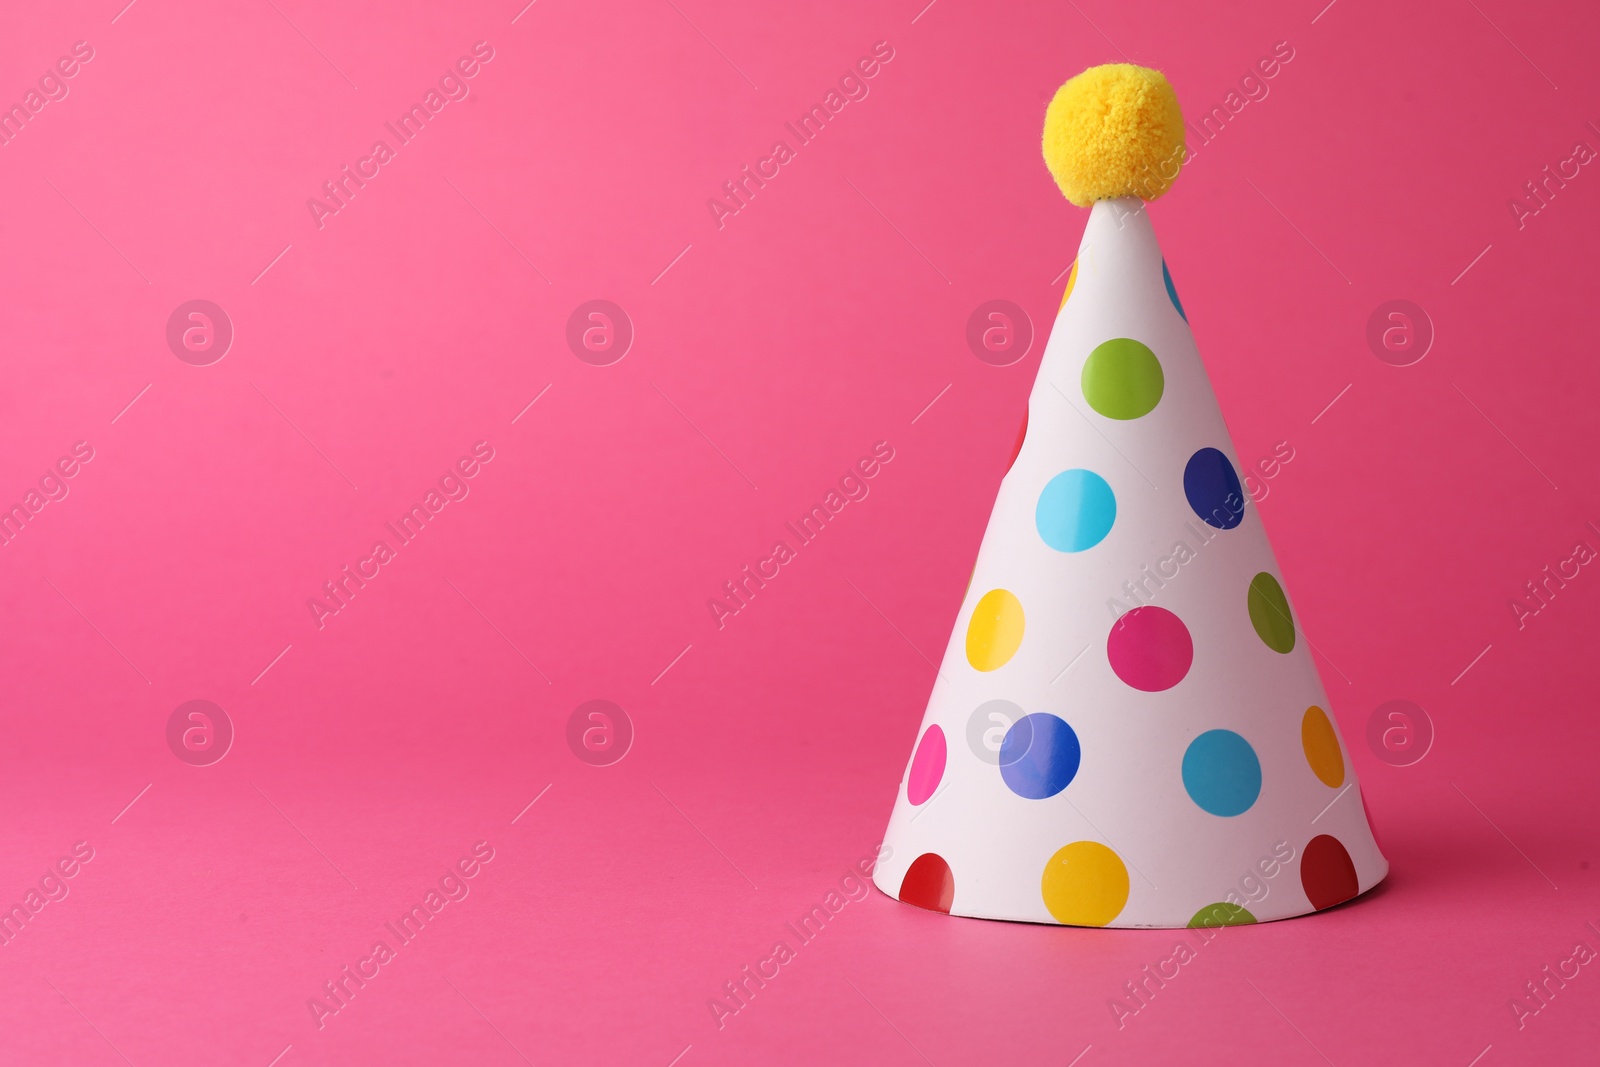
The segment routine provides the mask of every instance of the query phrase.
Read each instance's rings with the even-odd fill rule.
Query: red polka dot
[[[1158,607],[1144,606],[1128,611],[1113,625],[1107,640],[1107,653],[1112,669],[1123,682],[1134,688],[1149,692],[1163,691],[1176,685],[1185,677],[1193,661],[1193,642],[1187,627],[1174,613]]]
[[[897,896],[900,901],[919,907],[948,914],[952,906],[955,888],[953,876],[949,866],[943,858],[934,853],[924,853],[909,866]]]
[[[907,798],[912,805],[920,805],[931,797],[940,783],[947,762],[947,742],[942,729],[937,725],[932,725],[925,732],[915,751],[907,778]]]
[[[1022,421],[1012,453],[1006,469],[1006,474],[1010,471],[1019,455],[1025,440],[1029,422],[1029,411],[1025,408]]]
[[[1314,908],[1319,911],[1329,908],[1355,897],[1359,892],[1359,883],[1354,865],[1345,847],[1333,836],[1319,835],[1308,842],[1304,850],[1300,866],[1301,881],[1307,897]]]

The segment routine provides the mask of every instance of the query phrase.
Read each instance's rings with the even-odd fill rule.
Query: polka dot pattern
[[[906,772],[892,842],[911,861],[895,894],[904,902],[937,912],[1039,920],[1030,880],[1038,871],[1040,902],[1057,923],[1089,927],[1177,925],[1201,932],[1333,907],[1360,892],[1356,868],[1376,877],[1384,862],[1348,804],[1314,827],[1303,819],[1355,783],[1335,722],[1310,670],[1282,675],[1269,651],[1309,666],[1288,601],[1258,523],[1245,524],[1250,495],[1189,340],[1187,316],[1169,268],[1152,247],[1136,244],[1134,292],[1105,294],[1126,276],[1097,274],[1076,294],[1081,262],[1070,264],[1057,321],[1082,327],[1055,338],[1063,358],[1077,360],[1082,406],[1059,375],[1076,414],[1050,407],[1035,423],[1024,407],[983,551],[985,584],[969,576],[960,635],[967,664],[949,653]],[[1130,883],[1131,866],[1111,844],[1073,837],[1101,833],[1086,820],[1131,799],[1140,807],[1138,823],[1115,834],[1134,860],[1169,868],[1160,886]],[[1111,301],[1107,316],[1064,315],[1072,298]],[[1115,597],[1103,650],[1092,646],[1107,593]],[[1069,683],[1049,690],[1044,683],[1081,658],[1088,660]],[[1292,750],[1293,715],[1299,713],[1301,753]],[[957,795],[930,807],[961,774]],[[1109,234],[1102,214],[1093,224],[1097,241]],[[1168,319],[1162,291],[1185,328]],[[1160,263],[1162,289],[1155,289],[1153,259]],[[963,874],[963,896],[956,900],[956,868]]]
[[[1078,841],[1065,846],[1052,855],[1043,872],[1041,890],[1046,908],[1057,921],[1064,924],[1096,927],[1108,925],[1121,913],[1128,900],[1130,884],[1127,868],[1115,851],[1098,842]]]
[[[1245,499],[1240,480],[1232,464],[1221,450],[1208,447],[1195,452],[1186,465],[1183,480],[1185,494],[1192,509],[1206,523],[1218,529],[1231,530],[1240,524],[1244,514]]]
[[[1163,395],[1164,377],[1160,362],[1150,348],[1138,341],[1128,338],[1116,338],[1102,343],[1093,350],[1085,363],[1081,377],[1082,391],[1091,408],[1104,417],[1119,420],[1132,420],[1142,417],[1154,409]]]
[[[1193,642],[1187,627],[1174,613],[1155,606],[1144,606],[1125,612],[1112,627],[1107,642],[1107,655],[1114,673],[1127,685],[1146,692],[1164,691],[1178,684],[1186,675],[1193,661]]]
[[[1329,717],[1320,707],[1310,706],[1303,716],[1301,733],[1303,749],[1309,766],[1318,779],[1330,788],[1342,787],[1345,776],[1345,767],[1337,733]]]
[[[1080,552],[1099,544],[1111,530],[1116,516],[1116,498],[1109,484],[1099,475],[1087,470],[1073,469],[1058,474],[1047,483],[1038,499],[1035,517],[1037,530],[1047,545],[1060,552]]]
[[[1030,799],[1044,799],[1060,793],[1076,777],[1081,761],[1080,743],[1073,728],[1058,716],[1035,712],[1017,720],[1006,733],[999,755],[999,765],[1004,783],[1017,795]]]
[[[1004,589],[995,589],[983,594],[969,620],[966,642],[967,659],[973,668],[985,672],[993,671],[1005,665],[1014,656],[1022,641],[1025,621],[1021,603],[1013,593]]]
[[[938,854],[930,852],[919,856],[912,863],[904,876],[898,894],[899,901],[929,910],[948,914],[953,906],[955,890],[955,881],[949,864]]]
[[[1230,817],[1242,814],[1253,806],[1261,791],[1262,773],[1260,762],[1252,746],[1240,734],[1224,729],[1214,729],[1201,734],[1187,747],[1182,763],[1182,781],[1189,796],[1202,810],[1217,816]]]
[[[1248,614],[1253,627],[1263,643],[1276,652],[1286,654],[1293,650],[1295,643],[1295,629],[1286,596],[1277,579],[1268,572],[1260,572],[1251,580],[1248,593]]]
[[[927,729],[917,747],[907,776],[907,798],[912,805],[919,805],[925,802],[935,793],[943,776],[947,761],[947,742],[942,728],[935,723]]]
[[[1302,854],[1300,869],[1302,886],[1313,908],[1319,911],[1327,909],[1354,897],[1359,894],[1359,884],[1353,861],[1342,843],[1330,835],[1319,835],[1308,842]]]

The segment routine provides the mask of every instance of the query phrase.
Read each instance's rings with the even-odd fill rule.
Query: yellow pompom
[[[1085,208],[1097,200],[1136,195],[1149,202],[1165,193],[1176,178],[1185,157],[1184,125],[1177,98],[1168,80],[1158,71],[1129,64],[1109,64],[1091,68],[1066,82],[1056,93],[1046,112],[1042,143],[1046,165],[1069,202]]]

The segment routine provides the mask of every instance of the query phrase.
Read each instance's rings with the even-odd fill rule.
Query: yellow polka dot
[[[1071,267],[1066,286],[1058,311],[1064,307],[1073,290],[1078,272],[1079,261],[1075,259]]]
[[[1320,707],[1312,706],[1306,710],[1302,723],[1302,743],[1308,763],[1315,774],[1324,784],[1332,788],[1339,788],[1345,780],[1345,768],[1337,734],[1328,716]]]
[[[1127,904],[1130,884],[1126,866],[1112,849],[1096,842],[1078,841],[1067,845],[1056,852],[1047,863],[1042,880],[1042,896],[1047,909],[1056,920],[1064,924],[1084,926],[1105,926],[1115,919]]]
[[[1016,652],[1022,640],[1024,628],[1024,614],[1019,599],[1008,590],[994,589],[985,594],[976,605],[970,618],[966,640],[966,650],[969,663],[979,671],[992,671],[1006,664]]]

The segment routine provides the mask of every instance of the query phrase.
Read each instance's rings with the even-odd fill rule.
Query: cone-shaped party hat
[[[1347,754],[1258,514],[1247,502],[1236,454],[1144,205],[1169,189],[1184,157],[1183,122],[1172,88],[1159,72],[1120,64],[1094,68],[1065,83],[1048,108],[1043,141],[1046,162],[1068,200],[1093,209],[1029,401],[1024,440],[1002,482],[885,837],[890,850],[873,875],[878,888],[904,902],[956,915],[1089,926],[1164,927],[1228,925],[1285,918],[1331,907],[1372,887],[1387,873]]]

